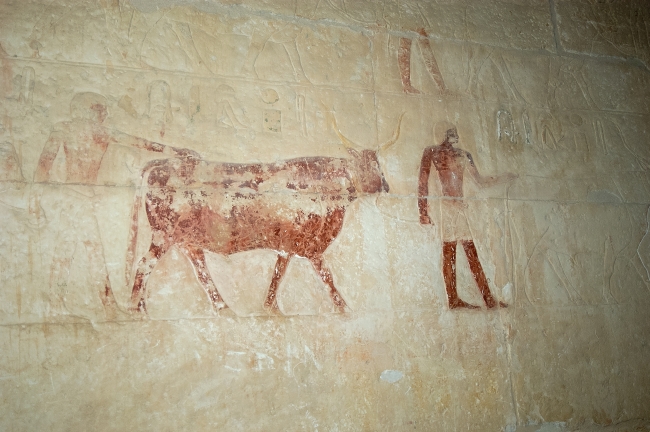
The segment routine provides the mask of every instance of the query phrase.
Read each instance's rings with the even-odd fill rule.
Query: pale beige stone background
[[[0,431],[71,430],[384,431],[650,431],[650,269],[650,137],[649,10],[645,1],[531,0],[275,0],[61,0],[3,0],[0,7]],[[32,181],[43,147],[58,123],[71,120],[70,100],[78,92],[96,92],[108,98],[107,127],[167,145],[192,149],[208,161],[271,162],[302,156],[348,157],[323,113],[331,108],[341,129],[354,143],[373,149],[390,138],[400,114],[404,114],[399,140],[379,157],[391,193],[361,197],[348,208],[343,230],[324,256],[350,311],[335,314],[325,286],[305,259],[294,258],[281,284],[278,302],[281,314],[270,316],[262,306],[276,258],[275,251],[259,250],[227,256],[207,253],[208,267],[230,308],[215,314],[185,255],[173,247],[158,264],[149,279],[148,317],[129,312],[131,288],[124,280],[131,210],[143,165],[161,155],[117,144],[109,146],[94,184],[64,185],[65,155],[58,154],[49,184]],[[430,183],[432,227],[419,225],[417,205],[418,171],[423,148],[441,142],[435,126],[445,122],[457,124],[462,148],[471,152],[482,174],[518,173],[514,182],[481,190],[467,179],[465,191],[472,234],[493,293],[510,307],[497,310],[449,310],[441,271],[440,190],[434,174]],[[95,234],[119,309],[117,316],[107,315],[96,290],[102,276],[83,241]],[[402,91],[398,63],[400,38],[412,38],[411,81],[423,93],[409,96]],[[448,91],[441,94],[427,71],[417,34],[425,30]],[[481,299],[459,246],[457,287],[463,299],[481,305]],[[53,286],[51,274],[58,245],[71,244],[65,286]],[[313,205],[267,189],[263,196],[291,213]],[[141,215],[138,257],[147,249],[148,226]],[[55,296],[65,296],[63,308],[55,309]]]

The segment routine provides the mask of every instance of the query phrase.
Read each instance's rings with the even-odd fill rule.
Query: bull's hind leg
[[[264,302],[264,307],[274,312],[278,311],[277,298],[277,292],[280,282],[286,271],[291,255],[279,254],[275,266],[271,283]]]
[[[132,289],[131,306],[130,310],[138,312],[146,312],[146,283],[153,269],[160,259],[168,249],[168,245],[157,245],[152,242],[148,251],[140,260],[138,264],[133,287]]]
[[[333,282],[333,278],[331,273],[329,269],[323,265],[322,258],[318,257],[310,258],[312,264],[325,284],[329,287],[330,291],[329,292],[331,298],[335,306],[339,312],[344,313],[346,307],[346,303],[336,288]]]
[[[184,247],[181,249],[191,262],[193,266],[196,276],[206,292],[214,308],[218,311],[227,307],[227,306],[217,289],[212,278],[209,273],[206,265],[204,252],[203,249]]]

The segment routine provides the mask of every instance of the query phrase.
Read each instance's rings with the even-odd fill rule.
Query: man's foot
[[[480,307],[475,305],[470,304],[464,301],[459,298],[454,298],[456,299],[449,299],[449,305],[450,309],[464,308],[471,309],[480,309]]]
[[[502,308],[506,308],[509,306],[505,303],[500,301],[498,303],[497,301],[493,299],[489,299],[486,303],[488,309]]]
[[[421,94],[421,91],[410,85],[404,85],[403,88],[404,92],[408,94]]]

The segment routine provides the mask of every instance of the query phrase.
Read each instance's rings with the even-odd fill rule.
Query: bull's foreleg
[[[286,271],[291,255],[283,254],[279,254],[276,263],[271,283],[263,306],[273,312],[278,311],[277,298],[277,292],[280,282]]]
[[[218,311],[227,307],[227,306],[217,289],[212,278],[209,273],[206,265],[204,252],[203,249],[184,247],[182,249],[184,253],[192,263],[197,278],[206,292],[214,308]]]
[[[315,257],[309,259],[323,281],[330,289],[329,293],[333,303],[339,312],[344,313],[346,307],[346,303],[336,288],[333,282],[333,278],[331,272],[327,267],[323,265],[321,257]]]
[[[137,312],[146,312],[146,285],[148,278],[156,264],[164,254],[168,248],[166,245],[161,246],[152,242],[148,251],[140,260],[138,264],[133,287],[132,289],[131,304],[130,310]]]

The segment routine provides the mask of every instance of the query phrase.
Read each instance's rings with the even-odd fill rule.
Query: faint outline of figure
[[[568,126],[566,132],[562,139],[567,141],[565,146],[566,150],[582,154],[586,161],[590,151],[589,140],[584,130],[584,120],[578,113],[570,113],[568,116]]]
[[[173,154],[180,157],[198,158],[198,154],[189,150],[169,147],[108,128],[102,124],[108,115],[106,98],[98,93],[87,92],[75,94],[71,102],[70,108],[72,120],[56,123],[41,153],[34,176],[34,183],[53,182],[51,171],[55,160],[62,151],[65,159],[65,177],[62,182],[68,185],[61,196],[61,229],[58,234],[50,275],[51,313],[65,313],[65,290],[67,286],[74,253],[79,245],[83,246],[87,254],[94,289],[98,292],[108,318],[116,317],[117,309],[106,266],[103,247],[95,210],[96,206],[101,198],[93,188],[97,183],[99,168],[109,145],[125,145],[168,155]],[[42,188],[34,191],[34,195],[30,200],[31,212],[40,218]]]
[[[428,72],[437,86],[440,92],[444,92],[447,90],[430,43],[427,32],[424,28],[419,28],[418,32],[420,36],[417,39],[421,54]],[[412,39],[407,37],[401,37],[398,52],[398,63],[400,71],[400,75],[404,92],[410,94],[419,94],[422,92],[411,85],[411,55]]]
[[[222,84],[217,87],[216,93],[217,113],[216,111],[217,123],[217,127],[219,128],[228,130],[234,133],[242,129],[247,129],[248,127],[240,121],[236,114],[233,105],[237,103],[234,89],[228,85]]]
[[[31,105],[33,100],[33,92],[35,84],[35,70],[31,67],[27,66],[22,69],[21,74],[16,76],[14,84],[15,89],[14,92],[17,96],[16,95],[16,100],[21,103],[27,105]]]
[[[588,76],[586,74],[585,62],[581,60],[568,58],[561,59],[549,59],[548,105],[552,108],[586,108],[594,110],[600,109],[591,93]],[[580,97],[575,93],[579,92],[584,104],[580,104]],[[562,96],[567,97],[569,99],[561,99]],[[570,101],[570,105],[566,103]]]
[[[483,98],[492,96],[488,96],[488,90],[496,91],[496,98],[519,102],[527,102],[519,90],[515,77],[511,74],[507,59],[504,54],[493,48],[479,45],[468,49],[467,68],[467,92],[472,95]]]
[[[428,183],[432,164],[436,168],[444,197],[441,202],[442,214],[443,256],[443,275],[450,309],[461,308],[479,308],[464,301],[458,297],[456,285],[456,248],[458,240],[462,243],[474,278],[488,308],[507,307],[505,303],[497,302],[490,291],[487,279],[482,268],[465,213],[466,205],[463,201],[463,176],[466,169],[479,187],[486,187],[514,180],[518,176],[509,173],[498,176],[482,176],[477,169],[470,153],[454,146],[459,140],[457,129],[454,127],[447,129],[444,141],[439,145],[425,148],[421,161],[419,177],[418,196],[418,203],[421,225],[432,224],[428,211]]]
[[[564,136],[561,123],[550,113],[542,113],[539,117],[539,145],[542,150],[556,150],[560,142]]]
[[[270,22],[256,26],[252,35],[243,71],[245,74],[252,75],[257,78],[258,75],[255,69],[255,64],[259,56],[269,42],[278,43],[283,46],[289,57],[295,79],[299,82],[310,82],[305,73],[301,61],[300,54],[297,48],[296,41],[297,38],[303,30],[303,28],[290,23],[278,22]]]
[[[19,158],[17,153],[12,143],[8,141],[4,141],[0,143],[0,181],[14,181],[18,182],[23,181],[24,177],[23,176]],[[0,125],[0,130],[2,129],[2,125]]]
[[[171,89],[168,83],[162,80],[156,80],[151,83],[149,89],[149,100],[148,115],[151,120],[154,121],[154,125],[161,138],[163,138],[165,134],[166,126],[172,123],[173,119],[171,104]]]

